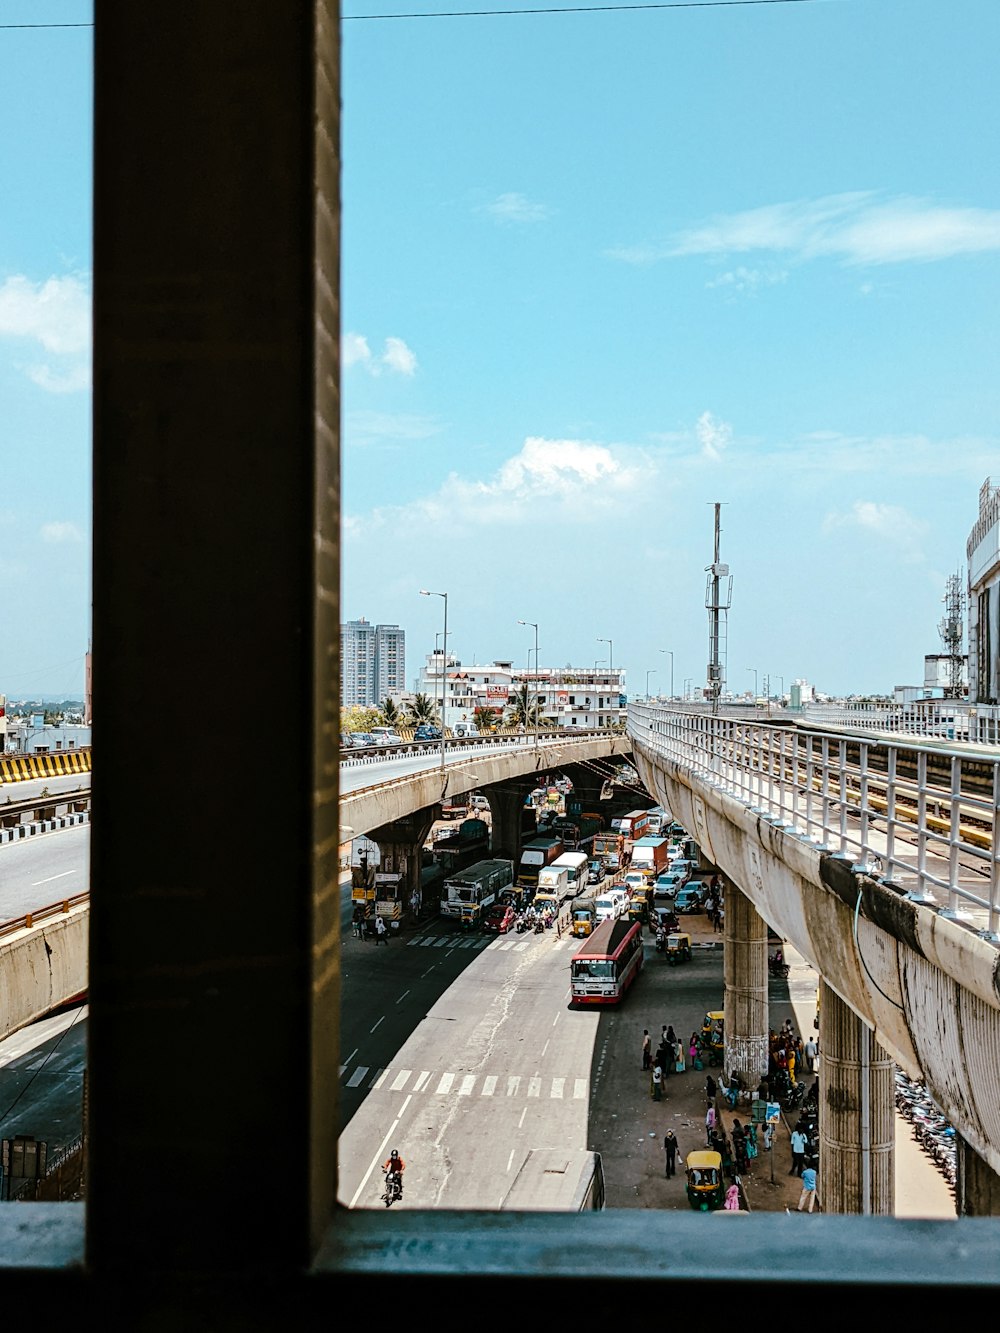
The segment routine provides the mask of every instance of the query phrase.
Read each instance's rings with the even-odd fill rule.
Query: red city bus
[[[571,961],[571,1005],[616,1004],[637,976],[643,964],[642,924],[638,921],[619,918],[604,920],[581,945]]]

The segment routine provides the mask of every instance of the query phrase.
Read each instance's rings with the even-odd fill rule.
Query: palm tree
[[[390,726],[396,726],[402,719],[402,714],[397,704],[391,697],[387,697],[381,705],[381,713],[386,724]]]
[[[473,719],[477,729],[482,734],[490,734],[496,729],[497,716],[493,708],[481,705],[475,708]]]
[[[505,723],[526,731],[539,725],[541,720],[540,696],[531,692],[527,684],[524,684],[509,697],[504,719]]]
[[[438,710],[436,702],[424,693],[417,693],[409,706],[409,710],[406,721],[415,725],[423,723],[438,723]]]

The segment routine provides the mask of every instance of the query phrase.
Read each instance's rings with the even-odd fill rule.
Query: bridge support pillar
[[[368,836],[378,845],[380,853],[379,873],[398,873],[402,875],[400,898],[401,909],[404,914],[416,893],[418,906],[420,901],[422,850],[439,808],[435,806],[373,830]]]
[[[820,1126],[821,1142],[818,1195],[824,1212],[845,1214],[894,1215],[894,1064],[869,1027],[821,980],[820,985]]]
[[[510,783],[496,784],[481,789],[489,802],[492,820],[491,843],[491,852],[494,857],[502,857],[516,861],[522,843],[535,836],[537,825],[536,811],[524,805],[528,795],[537,783],[532,779],[529,785],[522,783]]]
[[[957,1180],[956,1197],[957,1211],[960,1216],[1000,1216],[1000,1176],[958,1135],[956,1148],[957,1156]]]
[[[734,885],[730,885],[725,896],[724,977],[725,1046],[724,1067],[727,1077],[738,1076],[748,1088],[754,1089],[768,1068],[767,924],[749,899]]]

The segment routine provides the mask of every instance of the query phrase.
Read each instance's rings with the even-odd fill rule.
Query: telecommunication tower
[[[963,651],[964,631],[963,611],[965,604],[965,594],[960,573],[948,577],[945,594],[942,599],[947,612],[938,625],[946,660],[946,682],[944,688],[944,697],[956,699],[964,696],[964,669],[965,659]]]
[[[720,517],[721,503],[715,502],[714,507],[714,552],[712,564],[707,567],[706,607],[709,613],[709,659],[707,671],[706,698],[711,699],[713,713],[717,713],[720,699],[725,683],[728,611],[731,605],[732,581],[728,564],[720,563]]]

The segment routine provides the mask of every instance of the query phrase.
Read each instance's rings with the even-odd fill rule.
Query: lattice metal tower
[[[720,562],[720,520],[721,502],[714,503],[714,550],[713,563],[705,569],[708,574],[705,603],[709,613],[709,657],[705,695],[711,700],[713,713],[717,713],[726,678],[726,662],[728,611],[731,605],[732,577],[729,572],[729,566]]]
[[[967,601],[960,572],[948,577],[945,594],[942,599],[946,608],[946,615],[939,621],[938,628],[947,661],[946,666],[947,676],[944,692],[946,698],[960,698],[964,696],[964,685],[963,681],[965,660],[963,649],[964,637],[964,622],[963,611]]]

